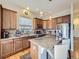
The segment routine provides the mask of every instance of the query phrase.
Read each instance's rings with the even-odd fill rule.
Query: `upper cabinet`
[[[43,20],[43,29],[47,29],[48,27],[48,20]]]
[[[70,18],[71,20],[70,15],[66,15],[68,16],[64,16],[62,17],[63,21],[62,19],[63,23],[70,23]]]
[[[56,29],[56,19],[53,18],[53,19],[47,21],[47,25],[48,29]]]
[[[61,17],[59,17],[55,20],[57,20],[57,23],[62,23],[63,22],[62,19],[64,18]]]
[[[51,20],[47,19],[49,20],[42,20],[37,18],[33,19],[33,28],[35,29],[40,28],[47,29],[51,29],[55,30],[57,25],[57,24],[64,23],[70,23],[70,15],[65,15],[67,16],[56,17],[58,18],[52,18]]]
[[[33,29],[38,29],[43,28],[43,20],[42,19],[34,18],[33,21]]]
[[[17,27],[17,17],[16,12],[11,12],[13,11],[10,12],[11,16],[11,27],[10,25],[11,29],[16,29]]]
[[[3,8],[3,29],[16,29],[17,20],[15,19],[17,19],[16,14],[16,13],[17,12],[13,11]]]
[[[57,26],[56,22],[57,24],[56,19],[52,19],[52,29],[56,29],[56,24]]]
[[[67,16],[62,16],[57,18],[57,24],[62,23],[70,23],[70,15],[65,15]]]
[[[0,4],[0,39],[1,37],[1,24],[2,14],[1,16],[2,12],[2,6]]]

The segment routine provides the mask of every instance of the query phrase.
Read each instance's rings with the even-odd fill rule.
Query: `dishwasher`
[[[39,47],[39,52],[38,56],[39,54],[39,59],[47,59],[47,53],[46,49],[40,46]]]

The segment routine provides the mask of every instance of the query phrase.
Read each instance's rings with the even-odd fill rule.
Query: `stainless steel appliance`
[[[67,23],[62,23],[57,25],[56,36],[57,36],[64,39],[69,39],[70,33],[69,35],[70,31],[69,24]]]
[[[66,23],[60,23],[62,24],[58,24],[57,27],[56,33],[57,39],[55,40],[61,40],[62,45],[63,44],[65,44],[69,47],[67,48],[70,49],[70,24]]]

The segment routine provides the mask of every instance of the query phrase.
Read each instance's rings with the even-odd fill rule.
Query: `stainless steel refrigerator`
[[[56,36],[57,36],[64,39],[69,39],[70,35],[70,33],[69,35],[70,31],[69,24],[67,23],[60,23],[62,24],[58,24],[57,27],[56,32]]]

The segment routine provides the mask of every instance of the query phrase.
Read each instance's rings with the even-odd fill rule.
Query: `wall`
[[[79,11],[74,11],[74,37],[79,37]]]

